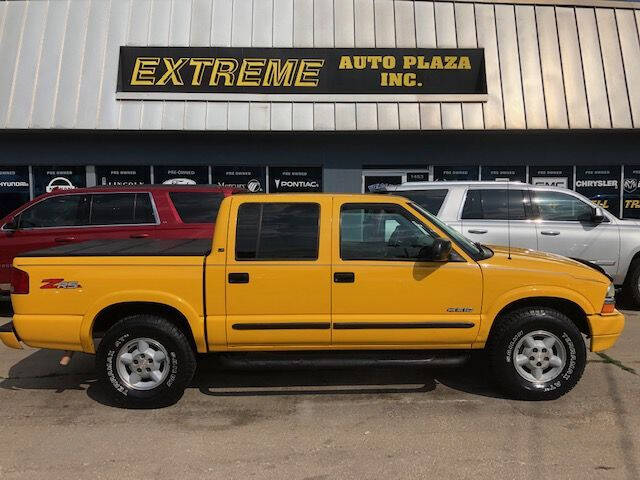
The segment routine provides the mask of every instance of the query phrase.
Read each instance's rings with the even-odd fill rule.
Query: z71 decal
[[[43,285],[41,285],[40,289],[75,289],[82,288],[78,281],[66,281],[63,279],[58,278],[56,279],[43,279],[42,281]]]

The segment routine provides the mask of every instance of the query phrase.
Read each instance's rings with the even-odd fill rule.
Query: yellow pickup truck
[[[615,308],[612,281],[595,267],[559,256],[531,251],[487,247],[470,241],[408,199],[390,196],[333,194],[284,194],[280,195],[238,195],[224,199],[220,207],[213,240],[100,240],[28,253],[14,260],[12,283],[13,321],[0,328],[0,337],[6,345],[19,349],[22,343],[33,347],[97,353],[97,370],[115,400],[127,406],[170,404],[178,400],[194,375],[197,353],[212,353],[232,358],[306,362],[332,367],[369,364],[454,365],[467,359],[472,349],[484,349],[496,383],[510,396],[534,400],[555,399],[569,391],[581,377],[586,363],[585,335],[593,352],[612,347],[624,327],[624,317]]]

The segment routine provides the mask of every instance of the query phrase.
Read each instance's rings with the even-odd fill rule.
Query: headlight
[[[606,299],[615,299],[615,287],[612,282],[608,287],[606,295]]]
[[[613,313],[615,309],[615,288],[613,284],[610,284],[607,290],[606,295],[602,309],[600,313]]]

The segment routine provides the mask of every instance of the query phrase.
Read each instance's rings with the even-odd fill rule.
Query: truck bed
[[[103,239],[63,245],[29,252],[21,254],[20,257],[87,257],[100,256],[104,257],[117,256],[204,256],[210,253],[212,239],[206,238],[199,239],[129,239],[117,240]]]

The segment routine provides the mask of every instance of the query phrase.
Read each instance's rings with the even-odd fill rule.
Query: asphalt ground
[[[69,368],[58,366],[60,351],[0,349],[0,479],[150,478],[283,479],[557,479],[640,479],[640,314],[626,310],[627,326],[617,345],[603,355],[589,353],[589,364],[579,385],[565,397],[553,402],[526,402],[504,399],[490,387],[483,369],[477,363],[451,370],[400,369],[372,369],[293,371],[222,371],[211,358],[201,359],[196,379],[178,404],[161,410],[121,410],[109,405],[93,371],[93,356],[75,355]],[[0,302],[0,316],[9,314],[8,302]]]

